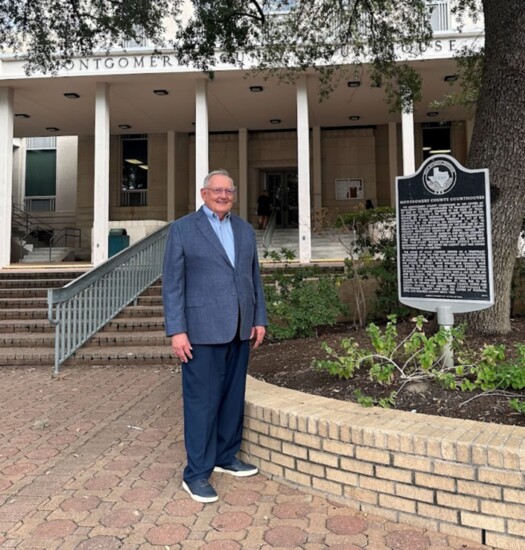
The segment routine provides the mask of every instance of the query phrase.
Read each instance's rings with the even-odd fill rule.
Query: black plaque
[[[489,181],[487,170],[469,170],[460,165],[453,157],[446,155],[435,155],[426,160],[414,175],[396,178],[398,269],[399,297],[401,302],[428,311],[436,311],[437,306],[445,304],[451,305],[454,311],[471,311],[488,307],[493,304]]]

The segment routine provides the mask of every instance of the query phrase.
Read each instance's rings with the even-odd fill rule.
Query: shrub
[[[433,336],[427,336],[423,330],[425,319],[421,315],[413,319],[414,327],[408,336],[401,339],[398,336],[396,316],[392,315],[383,331],[374,323],[368,324],[367,331],[371,344],[370,348],[362,348],[352,338],[342,341],[343,354],[340,354],[325,344],[323,344],[324,351],[332,358],[327,360],[314,360],[313,364],[315,368],[326,371],[341,378],[351,378],[356,370],[362,367],[367,368],[371,379],[381,384],[391,385],[396,377],[402,384],[415,380],[434,379],[448,384],[449,374],[457,375],[456,367],[448,367],[445,360],[445,346],[449,342],[455,346],[460,346],[463,340],[463,330],[460,326],[449,331],[441,327]]]
[[[383,330],[373,323],[366,328],[370,341],[370,347],[362,348],[352,338],[342,341],[342,352],[338,352],[324,343],[322,345],[330,359],[313,360],[313,366],[340,378],[348,379],[353,377],[357,369],[366,367],[371,380],[387,386],[397,384],[399,388],[391,393],[388,399],[378,401],[359,394],[358,402],[366,406],[374,405],[387,406],[394,404],[396,395],[401,391],[407,382],[418,380],[429,380],[440,384],[448,390],[468,392],[477,391],[479,395],[496,394],[508,397],[510,406],[519,413],[525,414],[525,401],[520,400],[521,395],[510,392],[525,390],[525,344],[516,344],[511,360],[504,345],[487,345],[476,351],[464,350],[464,326],[447,330],[442,327],[431,336],[426,335],[423,329],[426,320],[421,316],[413,318],[414,328],[405,338],[399,338],[395,316],[391,316]],[[449,366],[445,360],[447,343],[453,347],[456,364]]]
[[[338,289],[340,283],[337,277],[330,273],[324,272],[314,267],[299,267],[291,269],[286,266],[265,276],[265,290],[269,322],[268,333],[269,337],[278,340],[282,340],[305,337],[316,335],[319,327],[334,324],[345,309],[340,300]],[[292,259],[288,250],[282,250],[280,254],[273,252],[273,259],[277,254],[280,258]]]
[[[352,232],[355,237],[350,256],[346,261],[346,271],[349,278],[355,281],[372,278],[378,282],[375,294],[374,308],[374,318],[380,320],[386,320],[389,315],[394,315],[398,318],[406,318],[410,313],[410,309],[399,302],[398,294],[395,210],[389,207],[382,207],[342,215],[338,223],[346,231]],[[366,316],[361,316],[360,323],[363,327]],[[362,297],[356,296],[357,301]]]

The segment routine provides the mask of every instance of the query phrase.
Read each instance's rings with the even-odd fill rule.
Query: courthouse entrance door
[[[265,187],[268,191],[272,206],[272,210],[275,211],[277,228],[294,228],[298,227],[298,174],[297,169],[288,169],[284,170],[265,171]]]

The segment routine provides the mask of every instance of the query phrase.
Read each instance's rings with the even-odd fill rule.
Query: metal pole
[[[448,306],[437,306],[437,319],[439,325],[449,332],[454,325],[454,318],[452,309]],[[452,336],[449,334],[445,345],[443,349],[443,363],[448,368],[452,368],[454,365],[454,361],[452,345]]]

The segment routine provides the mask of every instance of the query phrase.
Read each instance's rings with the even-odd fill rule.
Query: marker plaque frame
[[[427,159],[413,175],[396,177],[397,250],[399,301],[411,307],[432,312],[447,311],[453,314],[480,310],[490,307],[494,304],[489,174],[487,169],[471,170],[464,167],[450,155],[434,155]]]

